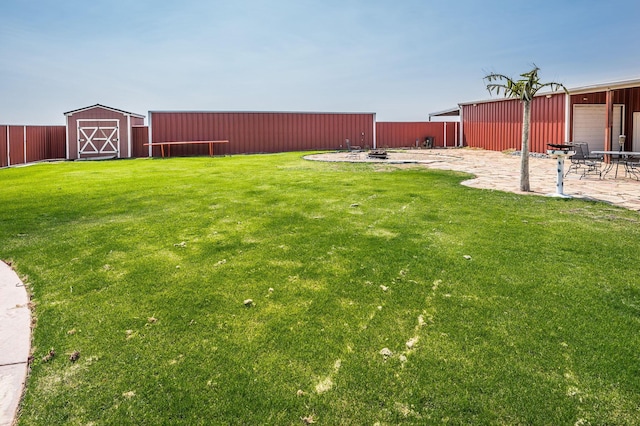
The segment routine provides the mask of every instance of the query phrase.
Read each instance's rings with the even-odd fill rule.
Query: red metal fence
[[[230,113],[212,112],[151,112],[150,117],[151,127],[135,125],[131,128],[132,157],[149,157],[149,147],[145,146],[151,136],[155,142],[218,140],[229,140],[230,144],[219,144],[215,146],[215,154],[220,155],[315,150],[347,149],[345,139],[364,148],[380,148],[417,147],[422,147],[427,137],[433,138],[433,147],[450,147],[459,145],[459,122],[375,122],[375,113],[287,113],[280,112],[268,113],[234,112]],[[19,126],[0,126],[0,167],[51,159],[66,159],[66,126]],[[186,145],[172,147],[171,156],[207,155],[208,145]],[[159,148],[155,147],[152,156],[160,156]]]
[[[458,135],[459,123],[455,122],[376,122],[376,139],[378,148],[397,148],[401,147],[410,148],[423,147],[427,137],[433,138],[433,147],[453,147],[459,145],[459,137]]]
[[[145,157],[149,157],[149,147],[144,145],[149,141],[148,134],[148,126],[133,126],[131,134],[132,136],[132,156],[138,158]]]
[[[268,153],[294,151],[336,149],[346,148],[344,139],[349,139],[352,144],[364,147],[373,147],[375,113],[321,113],[263,112],[149,112],[150,129],[150,137],[153,142],[224,140],[230,140],[228,144],[215,145],[215,154],[233,154]],[[206,155],[208,147],[204,145],[186,145],[173,147],[171,151],[172,155]],[[154,156],[159,155],[158,148],[154,148]]]
[[[0,167],[52,159],[64,159],[66,156],[66,126],[36,126],[30,125],[26,126],[16,125],[0,125]]]

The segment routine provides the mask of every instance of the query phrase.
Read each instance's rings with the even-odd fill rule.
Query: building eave
[[[95,104],[87,107],[85,107],[67,112],[64,113],[65,116],[69,116],[77,113],[89,110],[95,108],[99,108],[111,111],[138,118],[144,119],[146,116],[139,114],[118,109],[99,104]]]

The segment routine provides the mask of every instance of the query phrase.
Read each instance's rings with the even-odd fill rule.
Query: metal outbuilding
[[[561,143],[569,141],[588,143],[590,150],[615,150],[619,149],[618,140],[620,135],[626,135],[625,150],[640,151],[640,79],[636,79],[568,89],[569,95],[562,93],[542,93],[535,97],[532,103],[531,134],[530,143],[532,152],[545,153],[548,143]],[[522,120],[522,105],[519,100],[507,99],[492,99],[488,100],[460,103],[463,145],[494,150],[519,149],[521,142]]]
[[[221,155],[256,153],[267,153],[327,149],[345,149],[347,138],[354,145],[376,147],[375,133],[376,127],[375,113],[288,112],[243,112],[197,111],[149,111],[149,141],[153,144],[176,141],[196,141],[227,140],[231,142],[216,148],[216,154]],[[207,145],[185,145],[172,148],[172,155],[184,156],[195,155],[207,155]],[[153,148],[149,147],[149,156],[158,156],[157,147]]]
[[[66,120],[67,136],[66,159],[126,158],[133,158],[132,135],[132,126],[143,126],[145,116],[102,105],[97,104],[87,107],[78,109],[64,113]]]

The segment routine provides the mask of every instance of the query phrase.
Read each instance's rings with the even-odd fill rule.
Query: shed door
[[[588,142],[590,150],[604,150],[605,131],[606,123],[606,105],[600,104],[595,105],[574,105],[573,124],[573,142]],[[622,105],[614,105],[613,112],[612,145],[612,149],[617,150],[617,145],[618,135],[622,134],[623,130],[623,122]]]
[[[84,120],[78,120],[78,141],[79,157],[94,157],[104,155],[114,155],[119,157],[119,120],[103,119],[88,119]]]

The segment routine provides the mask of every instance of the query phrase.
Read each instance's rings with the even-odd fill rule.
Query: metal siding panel
[[[141,158],[148,157],[149,155],[148,147],[143,145],[148,143],[148,126],[132,126],[132,156],[136,158]]]
[[[62,126],[47,126],[47,138],[49,146],[49,159],[64,159],[66,156],[66,126]]]
[[[271,148],[269,152],[280,152],[280,140],[277,134],[277,118],[275,114],[270,113],[266,115],[267,121],[267,131],[266,133],[271,142]]]
[[[246,153],[250,152],[250,148],[249,119],[249,115],[243,114],[234,114],[236,121],[237,125],[237,129],[239,136],[238,138],[240,142],[237,153]]]
[[[274,114],[274,137],[277,141],[277,148],[278,152],[287,152],[289,143],[287,140],[284,133],[284,129],[286,129],[286,115],[280,114]]]
[[[221,114],[221,123],[222,125],[221,132],[219,135],[220,138],[224,140],[229,140],[229,144],[223,145],[223,152],[225,155],[229,154],[233,152],[233,145],[237,142],[233,139],[232,132],[231,120],[229,114]]]
[[[250,153],[260,153],[261,151],[260,149],[261,147],[258,140],[260,136],[264,131],[264,123],[260,114],[254,113],[250,115],[250,117],[253,124],[249,126],[250,134]],[[262,152],[266,152],[263,147]]]
[[[251,134],[252,138],[252,152],[257,153],[266,153],[270,152],[271,148],[271,142],[268,138],[267,114],[254,113],[252,118],[256,124]]]
[[[284,149],[287,151],[294,151],[296,146],[295,141],[293,137],[290,132],[291,127],[292,128],[295,118],[290,114],[284,114],[280,117],[282,118],[281,123],[281,137],[284,142]]]
[[[266,149],[263,149],[263,152],[274,153],[272,152],[277,152],[277,143],[274,136],[273,131],[273,115],[270,113],[262,114],[263,130],[259,136],[258,134],[257,141],[258,145],[266,146]]]
[[[317,117],[299,113],[295,113],[294,117],[296,125],[294,126],[295,132],[291,135],[294,143],[294,150],[303,150],[316,142],[317,134]]]
[[[239,130],[238,116],[230,113],[226,116],[229,121],[230,130],[229,131],[230,149],[230,153],[237,154],[241,152],[243,142],[241,138],[241,134]]]
[[[365,144],[371,146],[373,142],[373,114],[285,113],[236,113],[214,112],[200,113],[194,112],[176,113],[153,113],[152,134],[155,142],[189,140],[228,139],[231,144],[217,147],[215,152],[238,153],[276,152],[299,150],[336,149],[345,138],[349,138],[356,144]],[[186,145],[182,151],[172,147],[172,154],[201,155],[206,154],[206,147],[190,145]]]
[[[250,121],[253,118],[248,114],[238,114],[238,121],[239,129],[241,133],[242,147],[241,153],[249,153],[252,151],[251,140],[251,126]]]
[[[247,129],[249,132],[249,153],[258,153],[261,151],[259,149],[260,147],[258,143],[258,135],[263,132],[263,123],[260,114],[254,113],[249,115],[249,121]]]
[[[292,138],[288,134],[288,130],[293,119],[290,114],[280,114],[279,117],[279,137],[282,141],[282,151],[294,151],[295,143]]]
[[[316,115],[315,120],[317,128],[314,134],[309,134],[306,139],[312,143],[306,146],[305,145],[305,150],[311,149],[315,145],[319,146],[323,149],[328,149],[332,146],[333,132],[337,129],[333,129],[333,126],[340,127],[344,121],[351,121],[348,115],[338,117],[337,114]]]
[[[0,167],[7,167],[8,165],[7,140],[7,136],[8,126],[4,125],[0,125]]]
[[[9,126],[9,159],[10,165],[21,164],[25,163],[24,142],[24,126]]]
[[[444,122],[377,122],[376,126],[378,142],[379,147],[399,148],[400,147],[415,147],[418,139],[420,148],[428,135],[434,138],[434,147],[444,147]],[[450,138],[450,142],[448,142],[448,146],[452,146],[454,142],[453,138]],[[447,125],[453,125],[450,121]]]
[[[296,149],[300,148],[302,140],[301,141],[300,135],[301,127],[300,123],[301,117],[297,114],[291,114],[291,119],[292,121],[291,126],[288,130],[290,140],[292,145],[292,149],[295,151]]]
[[[46,126],[26,126],[26,162],[34,162],[50,158],[49,153],[49,148],[47,138]]]
[[[298,117],[294,114],[282,114],[281,126],[281,136],[284,142],[284,149],[287,151],[295,151],[300,145],[300,138],[297,132],[296,126],[298,121]]]
[[[345,130],[352,122],[362,122],[362,117],[351,115],[332,114],[327,120],[324,126],[324,149],[335,149],[345,142],[342,141]]]
[[[295,113],[292,117],[294,121],[294,125],[292,127],[292,132],[290,136],[294,144],[294,150],[302,148],[302,143],[305,142],[302,135],[303,135],[305,127],[310,125],[308,122],[303,122],[304,118],[301,114]]]
[[[284,152],[289,151],[293,145],[290,139],[287,134],[286,129],[288,128],[289,116],[284,114],[276,114],[274,117],[275,122],[274,127],[275,136],[278,141],[278,152]]]
[[[254,113],[252,116],[253,119],[256,124],[253,128],[251,135],[252,152],[257,153],[262,153],[269,152],[269,141],[263,141],[261,140],[265,134],[266,129],[265,114]]]
[[[301,125],[299,128],[300,132],[299,139],[302,143],[301,148],[304,150],[313,145],[317,145],[324,149],[323,120],[324,117],[313,115],[301,115],[300,116]]]

